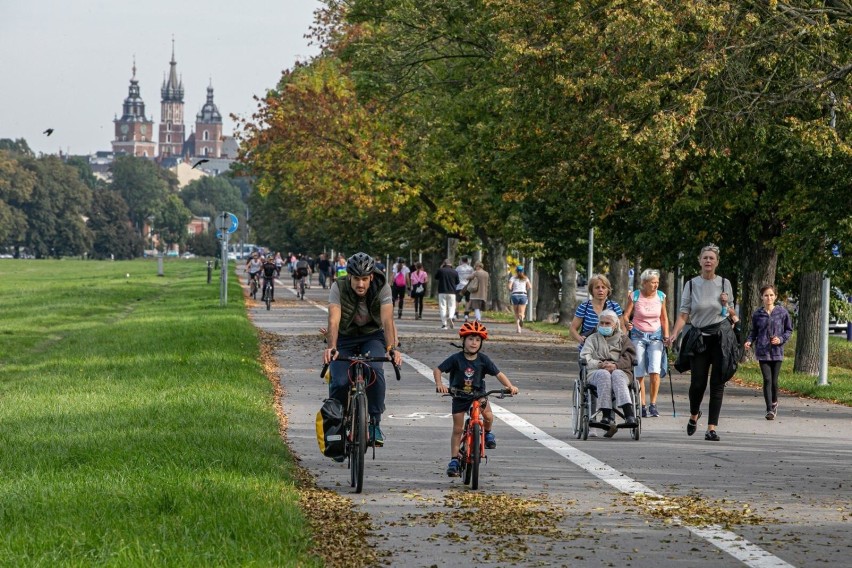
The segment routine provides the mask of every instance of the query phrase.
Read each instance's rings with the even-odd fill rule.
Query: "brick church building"
[[[134,60],[128,95],[123,104],[122,116],[114,118],[115,136],[111,147],[115,154],[122,153],[139,157],[156,158],[164,167],[173,167],[180,162],[202,157],[212,160],[223,159],[229,163],[235,156],[233,137],[224,137],[222,116],[215,103],[212,82],[207,88],[206,102],[197,114],[193,130],[187,137],[184,119],[184,86],[178,74],[173,41],[169,72],[161,87],[161,118],[157,131],[158,137],[155,142],[154,119],[146,116],[144,102],[141,97],[139,82],[136,77],[136,65]],[[217,164],[218,168],[230,164]]]

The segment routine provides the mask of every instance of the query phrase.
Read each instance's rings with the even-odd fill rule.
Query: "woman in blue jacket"
[[[792,335],[792,320],[786,309],[782,306],[776,306],[777,293],[773,285],[765,285],[760,290],[763,306],[754,311],[749,334],[744,346],[747,350],[754,345],[755,356],[759,363],[763,378],[763,392],[766,404],[766,420],[773,420],[777,414],[778,402],[778,379],[783,359],[783,351],[784,345]]]

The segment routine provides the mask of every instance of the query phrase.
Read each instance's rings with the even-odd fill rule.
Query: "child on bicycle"
[[[446,394],[451,387],[467,393],[482,392],[486,390],[484,379],[485,375],[496,376],[502,385],[511,390],[512,394],[517,394],[518,390],[487,356],[480,353],[483,341],[488,337],[486,328],[478,320],[463,323],[458,335],[462,338],[462,351],[451,356],[432,370],[437,392]],[[464,427],[465,415],[472,403],[470,399],[452,398],[453,430],[451,437],[451,459],[447,468],[447,476],[458,477],[460,472],[459,448]],[[491,430],[493,422],[493,414],[486,401],[482,401],[482,415],[484,424],[486,449],[496,448],[496,438]],[[449,373],[449,387],[443,384],[442,373]]]

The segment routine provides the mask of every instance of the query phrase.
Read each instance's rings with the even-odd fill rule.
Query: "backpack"
[[[344,411],[342,403],[336,399],[330,398],[324,400],[324,404],[316,415],[316,429],[317,439],[320,451],[324,456],[333,458],[343,456],[345,451],[344,420]]]
[[[665,300],[666,296],[661,290],[657,290],[657,295],[661,303],[665,303]],[[639,296],[640,294],[640,290],[634,290],[632,299],[634,303],[638,302]]]
[[[397,272],[394,278],[394,285],[398,287],[404,287],[406,284],[406,280],[404,272],[401,270]]]
[[[297,262],[295,271],[297,277],[304,277],[308,275],[308,270],[309,266],[307,261],[301,260]]]

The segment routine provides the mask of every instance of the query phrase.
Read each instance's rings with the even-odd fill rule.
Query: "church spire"
[[[170,69],[168,79],[165,78],[161,89],[162,102],[170,101],[179,102],[183,102],[184,92],[182,81],[178,80],[178,75],[176,69],[176,64],[174,46],[174,38],[172,38],[172,53],[170,63]]]

